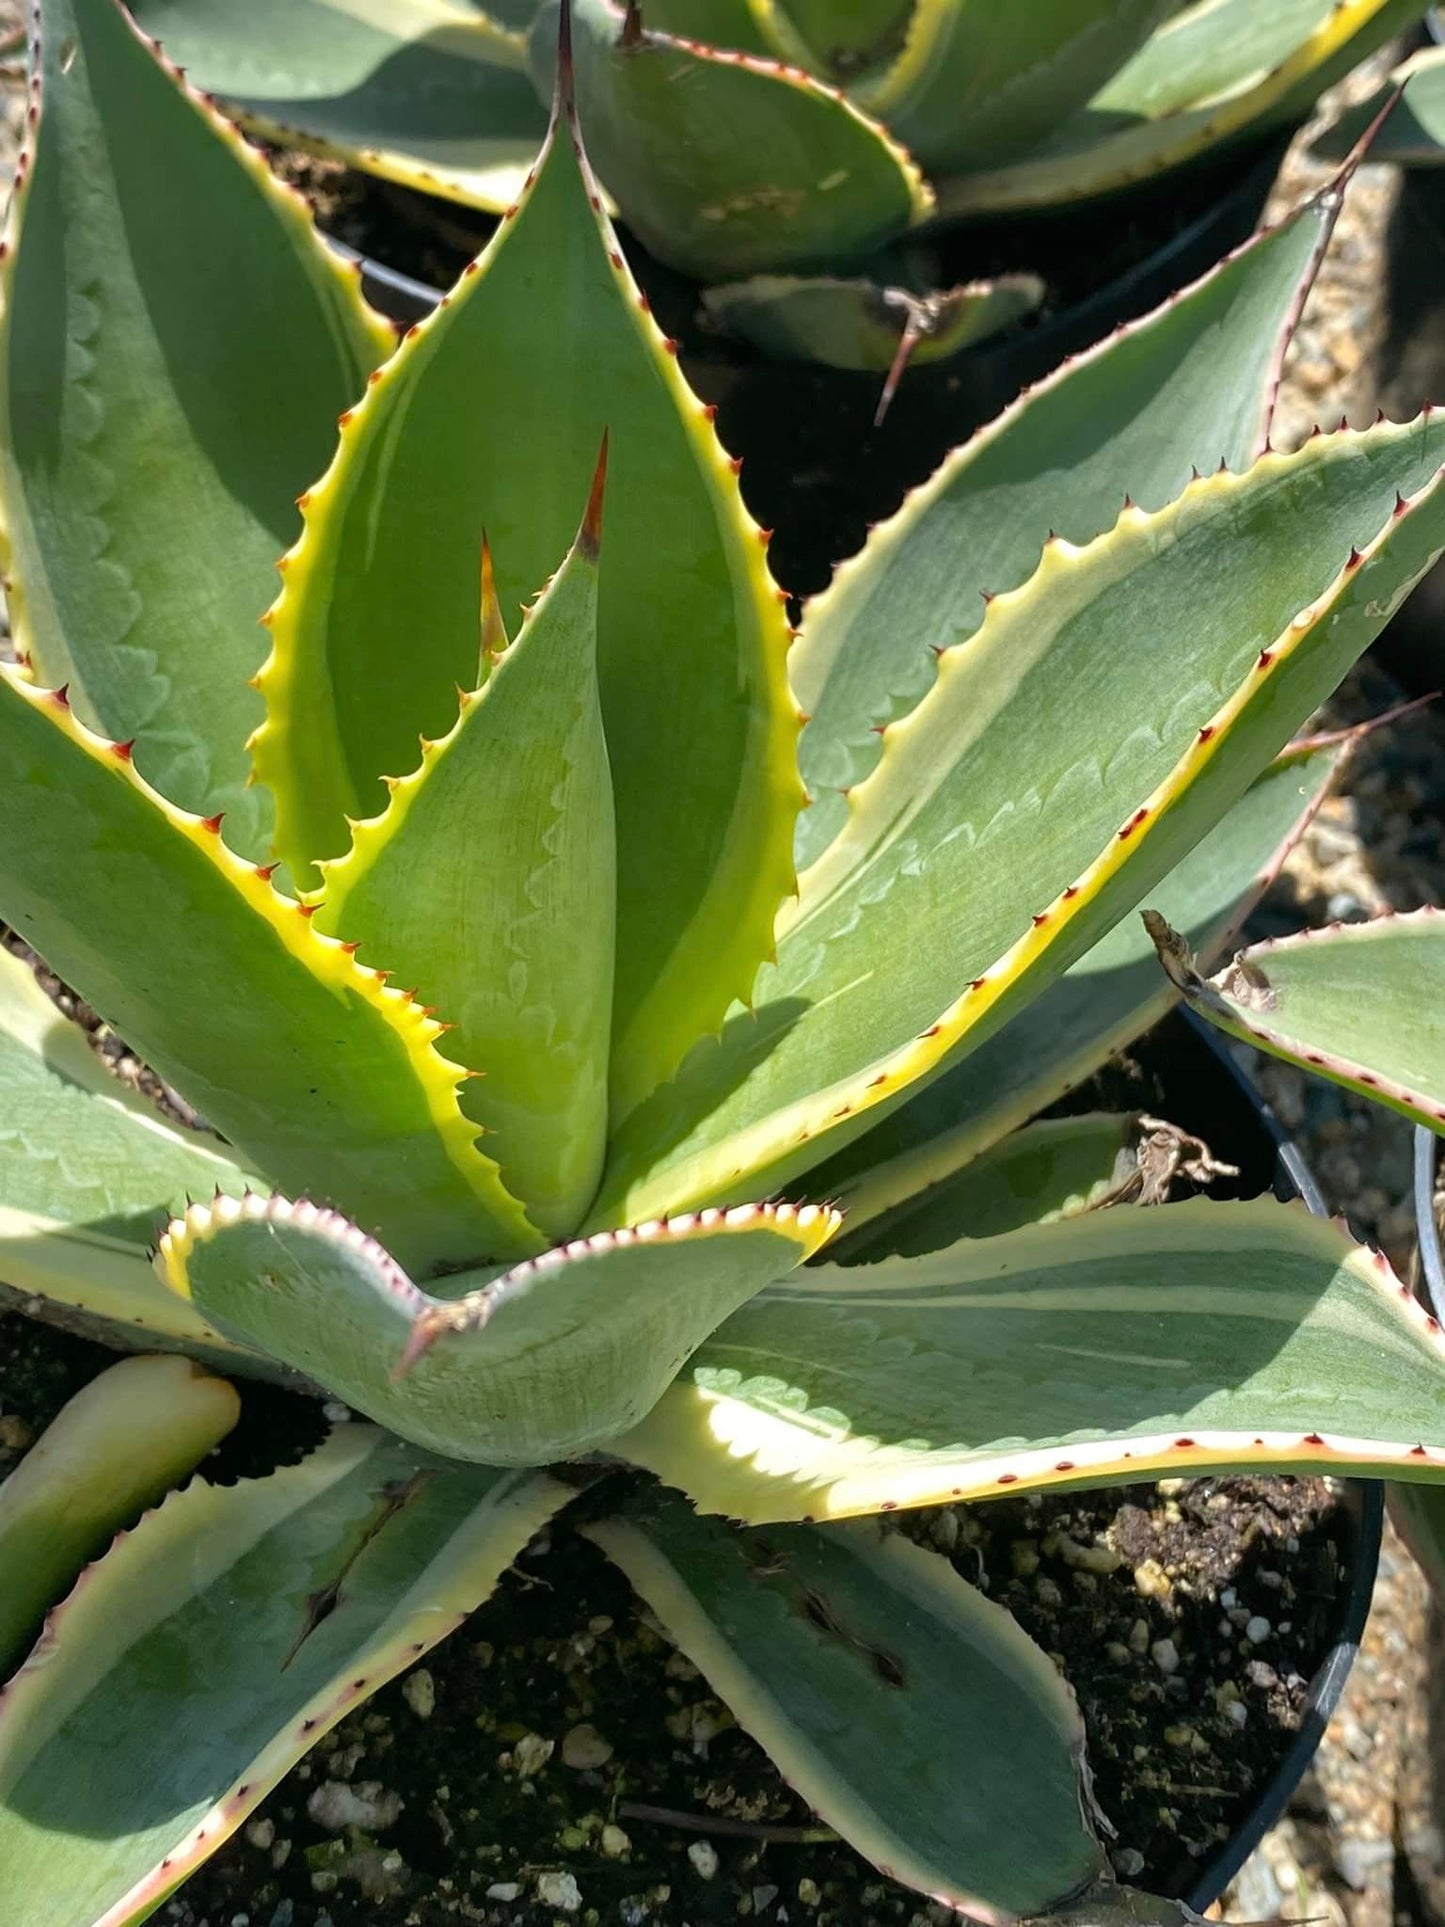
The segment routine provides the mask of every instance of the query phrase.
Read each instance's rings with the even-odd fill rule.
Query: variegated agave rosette
[[[952,355],[1027,315],[1045,298],[1045,282],[1029,271],[947,285],[937,235],[955,221],[1061,210],[1185,170],[1304,120],[1320,93],[1426,11],[1421,0],[896,0],[575,0],[578,93],[592,158],[627,225],[657,258],[706,284],[710,317],[773,355],[882,372],[901,354],[922,362]],[[486,8],[443,0],[277,0],[138,0],[139,20],[250,128],[443,198],[500,214],[513,203],[544,134],[561,0],[496,0]]]
[[[1273,1202],[1128,1205],[1133,1118],[1030,1119],[1163,1012],[1173,995],[1134,911],[1149,901],[1200,950],[1218,949],[1323,795],[1349,744],[1291,738],[1445,544],[1445,428],[1434,416],[1268,452],[1268,417],[1286,338],[1327,238],[1336,196],[1312,201],[1162,310],[1061,370],[950,459],[790,629],[734,471],[624,267],[581,148],[565,63],[551,134],[513,214],[432,318],[395,343],[268,171],[107,0],[44,0],[34,28],[30,130],[5,239],[0,493],[17,664],[0,670],[0,914],[213,1128],[187,1128],[114,1079],[16,954],[0,952],[0,1276],[25,1308],[141,1351],[69,1407],[0,1495],[1,1663],[19,1666],[0,1695],[0,1915],[10,1927],[115,1927],[150,1914],[331,1723],[467,1617],[534,1532],[590,1477],[587,1527],[805,1797],[879,1867],[986,1920],[1114,1905],[1069,1691],[1013,1622],[942,1561],[866,1517],[899,1506],[1218,1465],[1445,1472],[1440,1336],[1381,1261],[1336,1228]],[[89,1566],[24,1659],[27,1636],[105,1534],[184,1475],[236,1416],[221,1374],[302,1378],[364,1413],[297,1466],[172,1493]]]

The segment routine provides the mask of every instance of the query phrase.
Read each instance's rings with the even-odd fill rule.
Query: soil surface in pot
[[[157,1917],[187,1927],[432,1927],[433,1923],[724,1921],[908,1922],[929,1919],[927,1904],[830,1839],[597,1550],[560,1523],[542,1534],[468,1626],[334,1730]],[[1244,1478],[1182,1481],[918,1512],[898,1526],[950,1557],[962,1575],[1004,1603],[1072,1681],[1084,1710],[1098,1801],[1117,1829],[1115,1866],[1132,1883],[1180,1891],[1244,1815],[1299,1724],[1309,1678],[1329,1647],[1344,1586],[1349,1523],[1325,1481]],[[0,1320],[0,1475],[63,1401],[110,1358],[97,1348],[6,1313]],[[322,1427],[316,1404],[246,1385],[246,1419],[206,1470],[225,1482],[304,1451]]]

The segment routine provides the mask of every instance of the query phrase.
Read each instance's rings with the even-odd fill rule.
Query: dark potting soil
[[[325,1738],[157,1918],[193,1927],[439,1927],[443,1923],[736,1921],[927,1922],[928,1906],[827,1835],[598,1551],[558,1522],[540,1535],[468,1625]],[[1307,1685],[1336,1625],[1348,1524],[1324,1480],[1219,1478],[940,1508],[903,1516],[902,1527],[1007,1606],[1073,1683],[1083,1708],[1098,1802],[1118,1831],[1111,1848],[1121,1877],[1156,1890],[1181,1890],[1242,1817],[1299,1723]],[[9,1313],[0,1317],[0,1402],[6,1415],[0,1470],[109,1354]],[[318,1431],[319,1407],[265,1388],[242,1386],[247,1416],[206,1472],[226,1479],[257,1470],[284,1437],[289,1458]]]
[[[1138,191],[1056,214],[954,226],[933,239],[927,280],[938,286],[1027,268],[1043,275],[1048,293],[1042,310],[978,348],[939,366],[909,369],[883,423],[874,422],[882,378],[796,363],[777,363],[712,330],[700,319],[696,284],[659,264],[624,229],[623,244],[663,331],[681,341],[684,370],[702,399],[718,404],[717,431],[731,454],[743,457],[741,488],[751,514],[774,533],[768,556],[775,579],[799,598],[824,588],[837,562],[861,546],[871,525],[894,512],[908,490],[931,474],[945,454],[1058,362],[1185,284],[1247,235],[1262,206],[1277,149],[1230,153],[1213,166],[1182,170],[1164,191]],[[431,286],[447,288],[496,227],[489,216],[289,150],[272,150],[273,165],[311,201],[322,228],[360,253]],[[1207,236],[1162,267],[1163,279],[1108,299],[1104,293],[1212,215]]]

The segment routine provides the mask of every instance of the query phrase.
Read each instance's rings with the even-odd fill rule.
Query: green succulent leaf
[[[183,1206],[188,1193],[208,1195],[217,1188],[238,1196],[250,1181],[217,1138],[174,1126],[141,1096],[107,1071],[80,1030],[44,993],[27,963],[0,948],[0,1280],[31,1312],[136,1346],[180,1345],[213,1361],[243,1358],[237,1349],[158,1283],[147,1255],[167,1217]]]
[[[845,1210],[850,1233],[857,1233],[880,1213],[940,1183],[1047,1105],[1077,1086],[1166,1014],[1180,993],[1158,969],[1154,947],[1140,918],[1131,913],[974,1053],[807,1176],[811,1194],[837,1200]],[[1202,956],[1217,956],[1269,883],[1311,820],[1350,751],[1349,738],[1286,751],[1215,827],[1150,895]]]
[[[752,1522],[854,1514],[1040,1487],[1112,1483],[1218,1466],[1445,1480],[1445,1413],[1439,1393],[1445,1350],[1438,1328],[1378,1255],[1356,1247],[1343,1229],[1271,1200],[1224,1204],[1202,1200],[1156,1208],[1122,1206],[958,1245],[925,1257],[808,1270],[758,1296],[704,1343],[658,1408],[615,1449],[688,1493],[701,1508]]]
[[[164,1277],[208,1316],[292,1365],[403,1437],[456,1459],[495,1464],[544,1464],[601,1446],[646,1414],[702,1339],[748,1298],[814,1253],[838,1226],[837,1214],[815,1206],[753,1206],[646,1225],[569,1244],[507,1272],[497,1267],[447,1278],[444,1297],[419,1290],[383,1248],[338,1215],[302,1201],[220,1198],[209,1208],[193,1206],[162,1240]]]
[[[1445,163],[1445,46],[1424,49],[1397,67],[1377,92],[1331,119],[1311,144],[1311,152],[1323,160],[1349,153],[1403,87],[1403,91],[1370,144],[1370,162],[1432,167]]]
[[[964,284],[923,298],[870,280],[762,276],[704,291],[703,307],[712,319],[776,358],[804,360],[846,370],[888,373],[907,341],[907,361],[917,366],[942,361],[1006,327],[1040,306],[1045,288],[1036,275],[1020,274]]]
[[[102,1373],[67,1403],[0,1488],[0,1568],[6,1575],[0,1594],[0,1678],[6,1678],[47,1610],[67,1591],[77,1572],[140,1512],[187,1476],[233,1427],[241,1411],[235,1390],[186,1359],[153,1356],[123,1360]]]
[[[1264,444],[1286,340],[1332,231],[1339,198],[1331,193],[1307,203],[1171,302],[1056,371],[950,457],[897,515],[874,532],[864,553],[842,564],[827,592],[810,603],[788,667],[799,702],[810,719],[800,741],[800,768],[813,800],[799,820],[795,852],[801,868],[819,857],[847,820],[846,790],[872,770],[883,750],[877,729],[913,709],[934,681],[936,651],[965,641],[984,620],[984,596],[1016,588],[1029,576],[1051,531],[1080,544],[1105,532],[1127,491],[1143,509],[1161,508],[1183,490],[1193,469],[1245,468]]]
[[[781,62],[717,49],[646,30],[624,31],[624,11],[609,0],[573,0],[577,98],[589,150],[628,225],[659,258],[696,278],[712,280],[836,264],[865,257],[932,210],[932,194],[908,154],[883,127],[844,98],[837,89]],[[560,0],[541,10],[532,33],[533,62],[538,75],[551,74]]]
[[[1136,1169],[1134,1146],[1139,1133],[1137,1120],[1128,1114],[1090,1113],[1036,1121],[1004,1138],[958,1170],[934,1182],[843,1237],[828,1252],[835,1265],[874,1264],[886,1258],[916,1258],[944,1250],[963,1239],[992,1238],[1028,1225],[1076,1216],[1124,1196]]]
[[[1416,1484],[1391,1484],[1387,1489],[1390,1518],[1416,1561],[1425,1574],[1438,1600],[1445,1601],[1445,1485]]]
[[[255,743],[256,769],[277,793],[279,851],[301,874],[348,846],[347,816],[372,815],[385,801],[382,779],[414,768],[417,736],[440,737],[457,719],[456,689],[477,682],[479,539],[489,533],[503,610],[533,595],[571,543],[604,430],[610,434],[606,554],[598,611],[599,682],[616,809],[618,878],[612,1103],[621,1112],[670,1072],[697,1036],[717,1027],[730,1000],[747,995],[793,875],[789,849],[800,792],[795,762],[796,714],[785,685],[785,615],[729,464],[617,253],[569,120],[562,114],[518,210],[442,308],[407,340],[346,426],[337,460],[306,506],[307,525],[274,616],[275,651],[261,677],[269,716]],[[486,843],[486,819],[458,826],[458,841]]]
[[[1294,457],[1266,456],[1245,474],[1202,478],[1156,515],[1129,506],[1113,531],[1082,550],[1056,540],[1024,588],[995,598],[976,637],[940,657],[937,681],[917,710],[888,729],[883,760],[851,797],[848,828],[801,878],[799,900],[779,919],[777,963],[760,973],[753,1012],[738,1015],[617,1132],[596,1216],[614,1222],[773,1190],[860,1134],[871,1111],[970,1054],[1098,940],[1221,819],[1364,649],[1445,543],[1445,494],[1438,485],[1445,426],[1427,417],[1414,427],[1316,438]]]
[[[802,66],[828,73],[840,82],[854,79],[891,57],[903,44],[915,0],[750,0],[750,11],[766,27],[777,49]],[[655,24],[674,32],[660,17]]]
[[[645,17],[647,26],[663,33],[718,48],[775,56],[784,50],[771,21],[767,0],[646,0]]]
[[[385,179],[498,213],[514,201],[545,132],[546,118],[526,71],[525,34],[490,11],[440,0],[389,0],[381,7],[364,0],[254,0],[242,10],[224,0],[138,0],[136,16],[198,85],[219,96],[245,127],[268,138],[336,157]]]
[[[940,216],[971,216],[1078,201],[1127,187],[1235,141],[1303,119],[1319,95],[1421,15],[1419,0],[1286,0],[1262,9],[1248,0],[1220,0],[1182,11],[1084,107],[1061,122],[1039,146],[1012,163],[959,175],[939,187]]]
[[[208,814],[226,810],[235,847],[258,856],[270,835],[269,799],[249,783],[246,739],[263,714],[250,682],[265,652],[257,622],[274,592],[274,562],[298,530],[295,497],[329,457],[337,411],[352,399],[393,338],[362,306],[355,276],[320,244],[301,201],[272,180],[263,162],[152,52],[114,0],[43,0],[32,88],[33,148],[23,157],[0,277],[0,543],[16,640],[49,684],[70,683],[79,713],[110,736],[135,742],[138,767],[178,805]]]
[[[570,1492],[542,1475],[444,1466],[368,1426],[343,1427],[304,1463],[220,1490],[198,1481],[169,1499],[85,1573],[0,1701],[0,1915],[12,1927],[136,1927],[234,1831],[287,1770],[344,1715],[463,1621]]]
[[[1210,980],[1201,978],[1184,948],[1156,926],[1155,940],[1167,972],[1196,1010],[1224,1031],[1386,1105],[1440,1132],[1445,1126],[1445,912],[1429,907],[1413,913],[1387,915],[1367,922],[1332,925],[1249,947]]]
[[[615,842],[611,786],[596,675],[597,550],[604,470],[599,469],[587,523],[565,562],[479,690],[463,697],[459,719],[445,739],[425,747],[421,767],[393,788],[386,814],[357,828],[349,855],[327,866],[317,927],[360,943],[360,957],[414,984],[454,1027],[446,1049],[482,1076],[463,1094],[465,1111],[489,1133],[488,1149],[533,1222],[554,1237],[574,1230],[594,1194],[605,1154],[615,926]],[[485,857],[479,861],[478,830],[486,837]]]
[[[886,1873],[986,1922],[1038,1913],[1107,1872],[1084,1775],[1084,1729],[1072,1694],[1053,1665],[1004,1609],[964,1582],[940,1556],[867,1525],[801,1526],[747,1534],[697,1516],[683,1501],[646,1502],[584,1530],[621,1569],[741,1723],[762,1743],[792,1786],[857,1850]],[[982,1743],[989,1734],[1007,1734],[1007,1748]]]
[[[407,993],[392,988],[313,927],[308,909],[278,893],[270,876],[229,851],[215,819],[196,819],[167,805],[135,772],[127,749],[91,735],[61,699],[0,668],[0,761],[6,772],[6,835],[0,842],[0,912],[124,1037],[273,1183],[315,1186],[382,1228],[403,1260],[417,1269],[540,1250],[542,1243],[482,1152],[455,1095],[463,1073],[435,1048],[439,1027]]]
[[[1029,7],[998,6],[995,0],[916,0],[902,49],[889,68],[856,88],[858,103],[892,128],[932,174],[953,173],[983,166],[1030,148],[1064,122],[1121,68],[1171,9],[1175,0],[1051,0]]]

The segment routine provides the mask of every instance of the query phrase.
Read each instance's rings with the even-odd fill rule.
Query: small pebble
[[[1244,1628],[1244,1634],[1247,1641],[1256,1645],[1262,1643],[1271,1637],[1273,1629],[1270,1620],[1260,1615],[1255,1615],[1249,1619]]]
[[[797,1893],[799,1901],[805,1906],[812,1908],[816,1907],[821,1899],[821,1891],[815,1881],[808,1877],[804,1877],[798,1881]]]
[[[611,1859],[621,1858],[630,1852],[632,1843],[628,1834],[620,1827],[612,1823],[603,1826],[600,1838],[600,1847],[604,1856]]]
[[[1176,1672],[1180,1663],[1178,1651],[1172,1639],[1166,1637],[1154,1642],[1150,1649],[1155,1664],[1161,1673],[1170,1675]]]
[[[34,1435],[33,1428],[18,1415],[10,1414],[0,1418],[0,1448],[10,1452],[19,1452],[28,1448],[33,1441]]]
[[[540,1772],[551,1758],[555,1750],[555,1742],[545,1739],[533,1733],[525,1733],[512,1749],[513,1768],[521,1779],[530,1779]]]
[[[245,1829],[245,1837],[252,1846],[261,1851],[269,1851],[275,1840],[275,1824],[270,1818],[257,1818],[248,1823]]]
[[[511,1902],[517,1899],[521,1891],[519,1883],[513,1882],[498,1882],[490,1885],[486,1890],[486,1897],[503,1902]]]
[[[433,1675],[426,1668],[418,1668],[407,1676],[402,1685],[402,1695],[418,1719],[426,1720],[430,1718],[435,1708],[436,1692]]]
[[[719,1865],[719,1857],[711,1842],[705,1839],[700,1839],[690,1844],[687,1850],[687,1856],[697,1874],[704,1880],[711,1880],[716,1875]]]
[[[582,1905],[582,1896],[576,1880],[570,1872],[550,1870],[537,1875],[536,1890],[538,1899],[543,1905],[557,1908],[564,1913],[575,1913]]]
[[[1156,1560],[1146,1559],[1134,1571],[1134,1582],[1137,1590],[1142,1596],[1163,1599],[1169,1598],[1173,1590],[1172,1582]]]
[[[1231,1700],[1225,1707],[1226,1716],[1236,1728],[1242,1729],[1247,1725],[1248,1713],[1245,1703],[1241,1700]]]
[[[1143,1872],[1145,1864],[1144,1855],[1137,1848],[1123,1847],[1114,1850],[1110,1857],[1116,1874],[1122,1879],[1130,1879]]]
[[[312,1790],[307,1801],[307,1813],[317,1825],[335,1833],[353,1825],[373,1832],[386,1829],[395,1823],[403,1809],[403,1801],[396,1792],[384,1788],[377,1782],[362,1782],[351,1785],[335,1780],[326,1780]]]
[[[565,1766],[580,1771],[599,1768],[611,1758],[614,1750],[613,1745],[591,1723],[581,1723],[569,1729],[562,1740],[562,1756]]]

